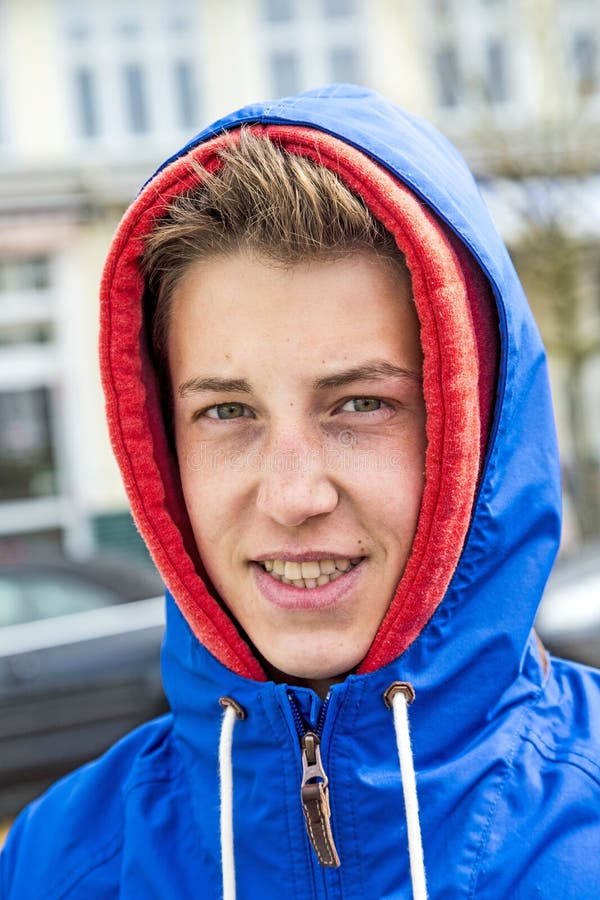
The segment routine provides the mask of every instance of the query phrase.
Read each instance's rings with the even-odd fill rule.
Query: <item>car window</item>
[[[122,598],[110,589],[79,577],[55,571],[48,572],[10,573],[0,573],[0,626],[12,625],[81,612],[120,602]]]
[[[0,627],[11,625],[25,620],[21,618],[23,614],[23,603],[21,593],[18,586],[11,580],[0,576]]]

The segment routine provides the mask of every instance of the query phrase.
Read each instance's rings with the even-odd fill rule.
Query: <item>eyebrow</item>
[[[249,382],[245,379],[227,379],[214,376],[209,377],[193,377],[180,384],[178,388],[178,393],[181,399],[191,394],[206,392],[239,393],[252,394],[252,388]]]
[[[342,387],[363,380],[378,380],[391,377],[421,381],[421,373],[394,365],[384,360],[374,360],[316,379],[313,383],[314,390],[323,390],[329,388]],[[253,392],[252,385],[245,379],[230,379],[213,376],[206,377],[192,377],[178,386],[178,395],[182,398],[195,394],[205,392],[238,393],[249,394]]]
[[[345,386],[361,380],[378,380],[391,377],[421,381],[421,373],[394,365],[385,360],[373,360],[318,379],[314,383],[315,389],[320,390],[327,388]]]

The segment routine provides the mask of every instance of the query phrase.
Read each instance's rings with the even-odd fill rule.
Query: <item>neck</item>
[[[325,699],[329,691],[332,684],[339,683],[343,681],[349,673],[345,673],[327,678],[307,678],[299,677],[287,674],[276,668],[263,658],[261,661],[267,677],[277,683],[284,683],[294,686],[298,686],[308,688],[314,691],[321,699]]]

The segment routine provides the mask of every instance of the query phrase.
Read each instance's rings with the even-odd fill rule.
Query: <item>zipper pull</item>
[[[301,790],[301,797],[308,835],[321,865],[329,867],[340,867],[340,861],[332,834],[330,821],[331,813],[329,801],[328,778],[323,768],[319,746],[320,740],[317,734],[308,730],[301,739],[303,768]]]

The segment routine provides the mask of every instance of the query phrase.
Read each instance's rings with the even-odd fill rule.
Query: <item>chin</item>
[[[353,652],[349,649],[340,649],[337,653],[333,653],[330,648],[322,647],[307,653],[299,653],[297,647],[295,653],[273,653],[273,647],[269,648],[268,653],[264,658],[270,667],[280,674],[283,680],[322,681],[339,679],[353,671],[360,663],[368,651],[368,646]]]

